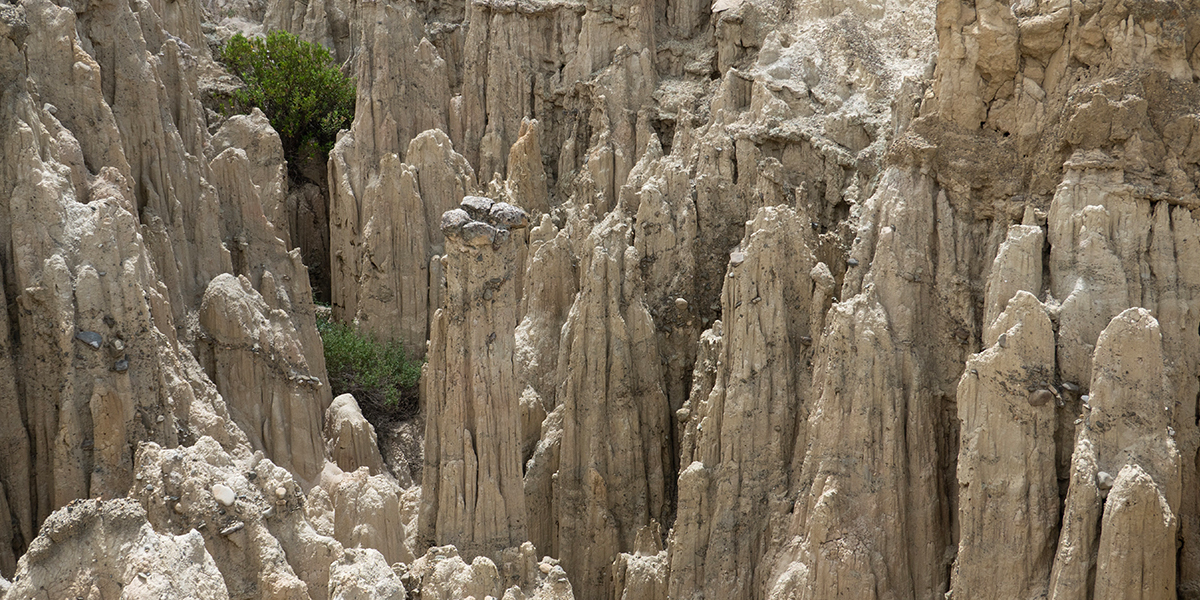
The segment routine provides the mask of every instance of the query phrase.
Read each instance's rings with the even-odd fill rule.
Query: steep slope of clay
[[[626,217],[618,210],[596,225],[587,239],[591,252],[580,261],[581,287],[563,328],[558,365],[559,386],[554,401],[563,407],[561,447],[553,489],[557,530],[554,544],[576,590],[585,598],[596,597],[611,587],[611,564],[619,552],[633,550],[636,533],[653,521],[664,522],[668,508],[668,489],[674,474],[669,410],[661,382],[652,319],[644,304],[636,248],[630,245],[631,229]]]
[[[476,184],[471,166],[454,151],[446,135],[439,130],[426,131],[407,143],[409,163],[401,163],[397,154],[385,154],[375,160],[354,128],[340,139],[330,159],[332,274],[334,319],[357,320],[361,326],[388,339],[399,339],[408,344],[409,352],[416,356],[422,355],[421,343],[427,338],[431,310],[438,307],[437,291],[440,284],[441,265],[429,262],[446,250],[439,224],[442,213],[455,207],[467,193],[473,192]]]
[[[1049,383],[1054,370],[1054,332],[1049,316],[1031,293],[1021,291],[1012,298],[992,329],[1000,332],[990,348],[968,359],[959,387],[958,402],[961,430],[958,465],[959,542],[951,583],[954,597],[1034,598],[1046,593],[1059,515],[1059,503],[1055,455],[1055,415],[1059,402]],[[1006,565],[1002,573],[996,569],[997,564]],[[1014,514],[1022,517],[1014,524]]]
[[[1078,425],[1072,462],[1071,481],[1064,508],[1063,525],[1050,585],[1050,598],[1075,598],[1164,597],[1174,593],[1177,575],[1173,542],[1180,502],[1180,458],[1171,426],[1172,407],[1165,392],[1168,382],[1163,371],[1162,336],[1158,323],[1145,309],[1133,308],[1121,312],[1100,335],[1095,353],[1089,399]]]

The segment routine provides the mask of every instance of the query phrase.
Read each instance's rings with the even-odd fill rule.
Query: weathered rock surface
[[[382,554],[387,564],[413,562],[415,537],[413,517],[418,508],[389,475],[371,475],[364,467],[352,472],[340,473],[328,467],[322,477],[321,485],[328,495],[332,514],[332,536],[348,548],[357,547],[374,548]]]
[[[710,394],[695,398],[689,409],[686,462],[679,476],[679,510],[672,539],[671,597],[748,597],[761,586],[757,568],[771,544],[772,521],[780,520],[793,504],[792,481],[801,464],[792,464],[797,448],[804,449],[808,432],[799,426],[807,420],[811,382],[812,332],[819,331],[824,309],[810,273],[815,261],[802,236],[806,225],[790,207],[764,207],[747,226],[747,238],[732,252],[722,299],[722,336],[716,350],[716,371]]]
[[[84,4],[29,0],[0,6],[0,323],[0,439],[1,574],[9,577],[45,519],[74,498],[136,496],[162,548],[199,537],[230,597],[394,597],[450,597],[739,598],[1200,597],[1200,426],[1200,248],[1199,20],[1196,0],[1159,3],[760,0],[395,2],[221,0]],[[329,47],[360,82],[357,118],[330,157],[328,203],[317,185],[286,190],[277,139],[258,114],[220,121],[198,102],[224,83],[208,48],[231,33],[286,28]],[[421,489],[381,472],[362,419],[343,405],[321,424],[330,398],[311,314],[309,285],[330,290],[335,317],[405,343],[414,357],[432,349],[425,400],[433,453]],[[528,236],[506,212],[470,198],[443,240],[442,216],[479,189],[534,216]],[[105,551],[109,570],[58,569],[74,585],[99,574],[121,582],[141,550]],[[416,543],[419,499],[428,510]]]
[[[145,37],[162,30],[152,6],[144,6],[145,35],[126,5],[98,7],[87,23],[77,22],[74,11],[45,2],[5,7],[0,47],[3,106],[0,129],[3,150],[0,216],[0,284],[9,308],[0,318],[0,405],[11,415],[0,435],[6,458],[0,470],[5,499],[0,556],[0,572],[11,575],[16,557],[31,543],[40,523],[58,508],[77,498],[124,496],[133,484],[133,451],[141,440],[173,445],[208,434],[230,449],[245,443],[245,435],[228,420],[224,403],[181,339],[186,311],[199,307],[199,291],[229,258],[222,259],[210,187],[201,176],[200,131],[182,117],[193,114],[186,77],[163,85],[161,77],[178,76],[183,62],[177,41],[151,37],[152,53]],[[178,179],[172,198],[188,200],[170,209],[176,221],[163,223],[163,185]],[[154,176],[147,172],[143,153],[156,155]],[[86,50],[76,30],[93,33]],[[168,230],[187,229],[171,239],[156,236]],[[114,61],[122,61],[122,77],[113,76]],[[149,82],[153,91],[144,94],[138,87]],[[133,108],[126,101],[156,104]]]
[[[443,260],[446,285],[442,307],[434,314],[428,362],[422,380],[427,422],[426,428],[419,542],[422,549],[437,544],[453,544],[467,557],[490,556],[526,541],[526,516],[519,442],[521,437],[519,394],[515,378],[514,351],[517,320],[516,257],[521,229],[527,226],[527,217],[520,208],[469,195],[459,208],[446,212],[440,221],[448,250]]]
[[[156,444],[141,445],[136,459],[138,479],[130,494],[140,502],[155,529],[177,535],[190,531],[199,531],[223,578],[231,598],[327,598],[331,563],[342,555],[342,545],[330,537],[319,534],[306,519],[303,486],[291,473],[256,454],[242,457],[233,457],[207,436],[188,447],[164,448]]]
[[[1035,598],[1046,593],[1059,515],[1059,502],[1055,455],[1055,414],[1058,403],[1051,381],[1055,366],[1053,328],[1048,315],[1033,295],[1021,290],[1009,302],[991,329],[1002,332],[990,348],[968,359],[957,393],[961,427],[958,466],[959,543],[950,586],[955,597]]]
[[[1063,523],[1050,584],[1050,598],[1164,597],[1175,593],[1177,574],[1172,542],[1177,526],[1176,512],[1180,504],[1180,457],[1171,425],[1173,408],[1166,391],[1168,383],[1163,366],[1162,336],[1158,322],[1143,308],[1130,308],[1117,315],[1099,336],[1094,358],[1089,400],[1078,423],[1069,490],[1064,508]]]
[[[131,499],[75,501],[53,513],[43,524],[38,536],[22,558],[11,588],[4,597],[8,599],[61,598],[122,598],[147,600],[164,596],[194,598],[198,600],[225,600],[230,597],[213,558],[206,549],[203,537],[195,530],[176,536],[159,534],[151,527],[141,506]]]
[[[484,556],[478,556],[470,563],[466,562],[452,546],[432,547],[412,564],[407,574],[414,582],[421,598],[432,598],[436,600],[453,600],[461,598],[501,598],[505,600],[573,600],[575,596],[563,570],[554,559],[536,560],[532,544],[525,543],[518,547],[509,548],[499,554],[496,563]]]
[[[621,551],[632,551],[637,531],[653,522],[665,522],[668,486],[674,478],[674,459],[669,441],[671,420],[660,373],[653,321],[644,303],[637,251],[631,244],[631,229],[627,218],[618,210],[596,226],[587,239],[591,252],[580,261],[581,288],[564,324],[557,367],[559,384],[555,401],[563,407],[561,443],[556,479],[553,486],[557,532],[551,535],[557,540],[554,544],[578,594],[589,599],[611,588],[611,565]]]
[[[405,600],[408,596],[402,581],[392,571],[382,554],[373,549],[348,549],[331,567],[329,595],[330,600]]]
[[[245,276],[222,274],[212,280],[201,305],[199,319],[207,338],[201,347],[200,358],[224,397],[232,418],[248,435],[251,445],[310,484],[315,481],[325,461],[325,445],[321,437],[323,398],[329,394],[319,377],[312,375],[300,336],[286,312],[270,305]],[[272,289],[272,277],[264,275],[264,289]]]
[[[385,472],[384,462],[380,452],[374,427],[364,418],[354,397],[349,394],[343,394],[335,398],[325,414],[324,436],[327,455],[343,471],[348,473],[357,471],[361,467],[367,467],[370,473],[377,475]]]
[[[356,128],[340,139],[330,158],[332,278],[334,319],[356,322],[386,339],[402,339],[414,356],[421,356],[440,285],[441,265],[430,265],[430,260],[446,251],[440,225],[442,213],[453,208],[475,188],[474,172],[464,158],[455,152],[444,132],[431,129],[408,142],[407,163],[401,163],[398,154],[382,154],[378,159]]]

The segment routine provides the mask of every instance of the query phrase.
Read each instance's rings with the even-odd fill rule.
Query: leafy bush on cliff
[[[294,167],[305,144],[312,142],[325,154],[331,149],[339,130],[350,127],[355,107],[355,81],[340,71],[329,51],[322,46],[306,42],[285,31],[274,31],[265,37],[247,38],[240,34],[235,35],[222,49],[220,61],[245,83],[245,87],[234,92],[233,99],[239,110],[260,107],[280,136],[286,157]]]
[[[418,411],[416,389],[421,373],[421,361],[408,359],[401,343],[397,341],[381,341],[376,336],[358,331],[354,326],[318,318],[317,326],[323,342],[326,365],[333,394],[352,393],[364,411],[382,411],[401,417],[414,416]]]

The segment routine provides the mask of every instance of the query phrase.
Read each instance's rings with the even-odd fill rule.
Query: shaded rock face
[[[557,474],[553,486],[557,530],[554,543],[579,595],[592,598],[611,586],[611,564],[619,552],[633,550],[635,536],[642,527],[666,520],[668,486],[674,477],[669,408],[661,383],[652,319],[643,301],[637,251],[630,243],[630,227],[626,217],[618,211],[596,225],[587,239],[591,252],[581,265],[581,288],[563,326],[558,363],[559,386],[554,401],[562,406],[562,429]]]
[[[805,420],[811,383],[812,332],[819,331],[823,310],[819,279],[815,282],[811,272],[828,274],[816,265],[803,236],[806,224],[788,207],[763,208],[747,226],[747,238],[732,252],[722,302],[721,334],[711,330],[706,335],[721,335],[715,349],[716,371],[707,396],[694,396],[688,407],[686,442],[679,478],[679,511],[672,540],[671,597],[745,597],[759,584],[758,563],[771,544],[771,521],[785,514],[794,500],[792,479],[800,464],[792,464],[796,448],[804,448],[807,432],[795,426]]]

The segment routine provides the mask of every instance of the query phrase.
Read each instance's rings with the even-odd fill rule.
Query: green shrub
[[[318,318],[317,326],[323,342],[326,365],[333,394],[352,393],[365,412],[382,411],[401,417],[414,416],[418,410],[416,388],[420,378],[422,362],[408,358],[401,343],[397,341],[381,341],[374,335],[360,332],[350,325]]]
[[[273,31],[264,38],[249,39],[240,34],[235,35],[222,49],[220,61],[247,86],[234,92],[233,99],[238,110],[248,111],[252,107],[260,107],[280,136],[286,157],[291,165],[297,165],[301,149],[311,141],[325,154],[330,150],[340,129],[348,128],[353,118],[355,103],[355,82],[340,71],[329,51],[321,45],[305,42],[287,31]]]

